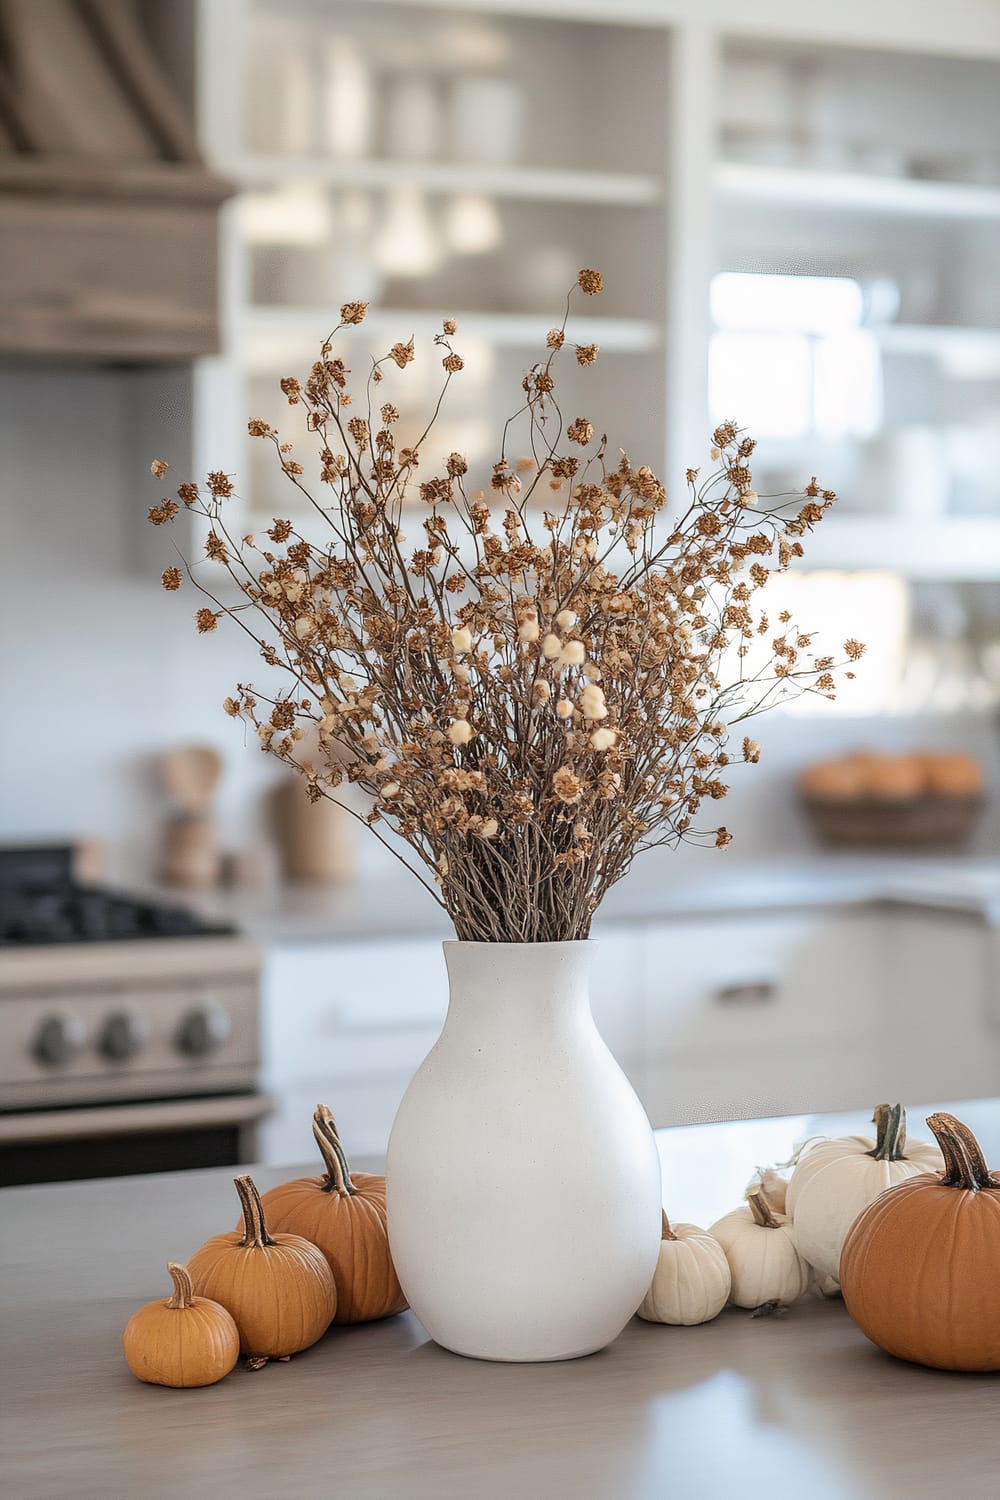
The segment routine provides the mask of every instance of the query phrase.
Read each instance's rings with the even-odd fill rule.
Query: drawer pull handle
[[[715,993],[716,1003],[732,1006],[760,1005],[770,1003],[776,1000],[778,992],[776,984],[771,981],[759,981],[730,984],[719,988]]]

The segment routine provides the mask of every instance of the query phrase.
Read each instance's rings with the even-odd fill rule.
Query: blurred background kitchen
[[[436,1034],[445,1005],[441,920],[423,892],[346,818],[310,811],[220,706],[257,660],[235,628],[196,635],[193,597],[164,594],[158,574],[176,560],[169,532],[146,526],[145,511],[169,491],[148,472],[153,456],[170,460],[178,480],[220,468],[235,474],[244,533],[289,514],[289,489],[245,435],[249,414],[288,426],[277,378],[306,369],[345,299],[372,303],[351,357],[457,318],[465,369],[437,434],[485,466],[499,426],[581,266],[601,267],[607,289],[575,317],[575,338],[601,346],[597,366],[565,375],[563,409],[588,414],[681,496],[685,466],[704,461],[713,424],[733,416],[758,436],[757,490],[798,488],[814,473],[842,497],[774,596],[838,643],[849,633],[870,644],[856,681],[834,705],[811,697],[759,724],[762,764],[736,772],[724,815],[733,848],[648,857],[602,913],[595,1012],[656,1123],[861,1107],[882,1096],[955,1098],[995,1092],[1000,1073],[997,914],[1000,909],[1000,6],[993,0],[842,0],[837,6],[727,0],[0,0],[0,413],[4,558],[0,814],[0,1167],[4,1181],[308,1154],[311,1109],[329,1101],[353,1150],[381,1151],[401,1090]],[[172,532],[186,553],[201,547],[195,520],[183,513]],[[427,389],[411,378],[403,422],[417,422]]]

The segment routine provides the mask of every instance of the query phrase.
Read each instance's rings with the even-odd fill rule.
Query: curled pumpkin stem
[[[243,1214],[244,1234],[241,1244],[245,1247],[262,1248],[276,1243],[267,1232],[262,1205],[258,1191],[251,1177],[247,1175],[235,1177],[234,1181],[240,1200]]]
[[[191,1306],[194,1294],[192,1281],[189,1273],[185,1265],[179,1263],[169,1262],[166,1267],[171,1277],[174,1289],[173,1294],[167,1302],[167,1307],[173,1310],[185,1310]]]
[[[336,1192],[342,1196],[353,1196],[356,1191],[351,1176],[349,1166],[337,1129],[333,1115],[326,1105],[318,1105],[313,1118],[313,1134],[323,1158],[327,1177],[324,1191]]]
[[[662,1223],[661,1240],[668,1241],[676,1241],[677,1237],[672,1230],[666,1211],[662,1209]]]
[[[747,1194],[747,1200],[756,1225],[772,1229],[780,1227],[780,1223],[774,1212],[773,1208],[763,1187],[762,1186]]]
[[[929,1115],[926,1123],[935,1135],[945,1160],[945,1171],[941,1185],[972,1191],[994,1188],[999,1186],[989,1168],[977,1139],[969,1128],[950,1114],[942,1112]]]
[[[876,1160],[896,1161],[904,1159],[906,1139],[906,1120],[905,1111],[900,1103],[894,1105],[882,1104],[876,1106],[873,1115],[873,1122],[876,1128],[876,1139],[874,1148],[866,1154]]]

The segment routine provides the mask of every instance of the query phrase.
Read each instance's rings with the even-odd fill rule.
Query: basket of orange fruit
[[[801,774],[800,791],[803,805],[817,833],[827,843],[858,845],[943,845],[960,843],[972,833],[985,802],[982,767],[974,757],[959,751],[917,751],[900,754],[859,752],[809,765]]]

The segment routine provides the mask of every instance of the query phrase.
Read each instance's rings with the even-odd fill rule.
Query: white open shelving
[[[407,185],[429,194],[455,195],[473,193],[493,198],[533,202],[612,206],[646,206],[661,200],[664,185],[654,177],[635,173],[520,167],[472,166],[449,163],[378,160],[362,161],[304,157],[248,155],[236,164],[237,177],[244,186],[260,186],[284,181],[292,177],[320,182],[334,188],[382,189]]]
[[[895,354],[937,356],[973,349],[983,352],[1000,352],[1000,328],[953,325],[888,323],[876,326],[875,331],[884,352]]]
[[[721,162],[716,169],[715,184],[720,196],[733,202],[792,206],[800,208],[816,207],[869,214],[909,216],[919,218],[1000,222],[1000,187],[878,174],[737,162]]]
[[[865,570],[877,565],[896,571],[914,580],[931,581],[949,579],[995,581],[1000,571],[1000,518],[959,516],[922,518],[838,515],[833,511],[808,539],[808,566],[848,571]]]
[[[725,0],[438,0],[198,0],[199,112],[207,155],[249,194],[278,193],[289,184],[328,196],[335,244],[346,202],[364,200],[377,224],[394,194],[420,195],[435,229],[457,199],[485,200],[500,226],[500,244],[487,254],[446,260],[424,280],[384,276],[373,294],[345,271],[308,284],[316,252],[276,268],[247,237],[237,203],[222,224],[225,350],[197,371],[195,467],[224,466],[255,484],[242,426],[246,413],[271,417],[262,398],[280,376],[298,368],[333,325],[340,300],[371,296],[367,323],[351,333],[355,359],[390,337],[430,341],[445,316],[459,321],[458,346],[474,344],[450,435],[472,446],[497,429],[563,303],[541,284],[543,260],[600,266],[608,290],[592,304],[580,298],[570,337],[601,347],[594,369],[568,372],[571,405],[592,415],[619,442],[663,470],[669,490],[681,491],[684,468],[703,460],[712,423],[708,407],[709,283],[717,269],[799,269],[871,280],[897,277],[903,293],[897,319],[871,321],[883,358],[888,421],[913,408],[924,426],[955,421],[966,392],[982,394],[1000,355],[996,265],[1000,262],[1000,182],[984,181],[983,150],[974,162],[962,140],[987,143],[1000,89],[1000,8],[979,0],[953,0],[954,27],[932,7],[910,7],[904,33],[864,0],[846,0],[834,10],[772,0],[751,7]],[[346,36],[372,63],[376,123],[366,152],[339,150],[336,139],[276,148],[255,127],[253,27],[262,20],[271,39],[286,22],[319,58],[330,37]],[[985,579],[1000,573],[1000,514],[907,515],[905,495],[874,490],[867,515],[859,489],[810,539],[807,566],[891,568],[915,578]],[[443,100],[459,75],[482,68],[520,88],[524,114],[521,149],[508,160],[468,160],[465,141],[447,140],[426,160],[386,136],[386,103],[399,77],[425,70]],[[726,73],[732,59],[754,51],[771,62],[785,58],[800,81],[795,107],[806,112],[783,165],[732,150],[731,113],[747,104]],[[857,142],[856,158],[812,162],[809,130]],[[896,173],[870,165],[880,153],[912,161]],[[449,62],[451,44],[471,49],[479,61]],[[989,512],[986,488],[965,507]]]
[[[394,338],[412,333],[418,340],[431,340],[447,317],[455,320],[459,330],[452,340],[459,349],[464,337],[484,341],[498,348],[544,352],[546,335],[554,321],[537,314],[487,313],[457,309],[426,310],[381,308],[369,312],[364,322],[369,333]],[[247,309],[244,328],[246,358],[258,366],[267,360],[269,351],[314,343],[338,316],[336,308],[273,306],[256,305]],[[574,316],[571,329],[573,340],[581,344],[595,343],[602,353],[650,352],[661,346],[662,328],[652,320]]]

